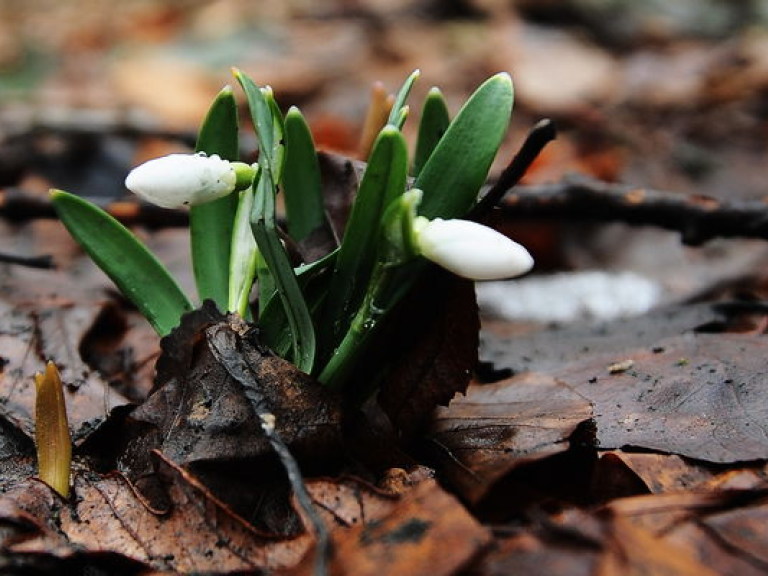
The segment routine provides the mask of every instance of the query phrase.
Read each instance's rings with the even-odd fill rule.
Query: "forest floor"
[[[0,239],[0,573],[41,573],[96,569],[112,574],[171,572],[311,574],[326,566],[332,574],[584,574],[747,575],[768,573],[768,366],[765,333],[768,328],[768,194],[765,173],[768,119],[768,10],[759,2],[603,3],[580,0],[427,2],[423,0],[304,2],[83,2],[6,2],[0,5]],[[512,74],[517,96],[510,132],[491,173],[495,179],[539,119],[552,118],[559,132],[496,212],[494,224],[531,250],[537,264],[532,274],[514,281],[478,284],[480,363],[469,389],[409,429],[407,441],[375,432],[343,449],[344,457],[302,461],[307,491],[331,539],[328,547],[302,527],[312,524],[300,502],[291,501],[281,468],[243,448],[237,435],[222,454],[221,436],[210,445],[189,430],[164,446],[135,423],[192,417],[151,392],[161,341],[54,219],[47,190],[60,187],[106,206],[138,234],[191,293],[193,286],[185,213],[152,211],[129,195],[122,182],[131,166],[151,157],[192,148],[198,126],[233,65],[273,88],[281,106],[300,105],[320,149],[355,158],[373,81],[393,92],[413,69],[423,71],[413,93],[414,113],[430,86],[441,86],[453,115],[475,86],[499,70]],[[36,479],[34,374],[53,359],[61,370],[75,449],[72,496],[65,501]],[[448,310],[434,366],[450,366],[451,339],[465,336],[464,311]],[[248,137],[241,144],[246,156],[256,145]],[[137,457],[142,445],[163,448]],[[161,481],[147,483],[140,466]],[[135,405],[146,419],[130,420]]]

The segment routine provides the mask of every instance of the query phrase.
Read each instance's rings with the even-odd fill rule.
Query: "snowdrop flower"
[[[445,220],[439,218],[432,220],[419,216],[413,222],[413,230],[416,247],[422,256],[459,276],[474,280],[490,280],[508,278],[521,275],[529,271],[533,265],[533,259],[524,247],[489,227],[470,221],[457,219]]]
[[[248,185],[253,177],[254,169],[242,163],[223,160],[217,155],[199,154],[173,154],[151,160],[133,169],[125,180],[126,187],[143,199],[149,202],[165,208],[177,208],[205,203],[227,195]],[[250,179],[241,175],[245,168],[250,172]]]

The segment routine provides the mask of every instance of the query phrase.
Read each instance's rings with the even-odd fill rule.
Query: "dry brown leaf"
[[[485,385],[472,385],[465,396],[456,398],[448,407],[438,409],[429,437],[442,454],[446,472],[465,498],[476,503],[502,476],[518,466],[568,450],[568,439],[580,424],[592,416],[591,404],[578,394],[549,377],[535,374],[525,374],[498,383]]]
[[[651,348],[624,352],[619,359],[633,359],[633,368],[619,373],[609,373],[608,367],[618,358],[606,356],[560,367],[553,375],[594,404],[594,417],[597,427],[597,438],[600,448],[611,449],[630,446],[677,454],[709,462],[728,463],[768,458],[768,395],[763,376],[768,370],[768,361],[765,355],[765,337],[730,334],[688,334],[656,342]]]
[[[104,420],[115,406],[125,404],[129,401],[111,388],[98,373],[91,370],[82,360],[79,354],[78,345],[102,309],[102,305],[94,304],[89,306],[71,305],[42,307],[34,314],[0,305],[0,324],[9,327],[0,334],[0,346],[5,363],[0,379],[0,395],[5,401],[5,408],[22,430],[31,437],[33,433],[35,395],[33,373],[45,371],[45,360],[51,360],[63,368],[62,380],[65,385],[65,396],[70,428],[76,441],[88,435],[99,422]]]
[[[455,574],[469,562],[491,539],[488,530],[480,525],[457,500],[446,492],[433,480],[425,480],[398,499],[379,495],[380,503],[375,511],[367,504],[359,508],[360,494],[347,490],[344,499],[357,512],[347,513],[349,519],[358,519],[350,529],[338,529],[333,534],[334,553],[331,564],[331,573],[337,575],[370,576],[383,574],[448,576]],[[311,574],[311,566],[305,560],[301,574]],[[370,488],[361,492],[368,492],[363,501],[369,503],[371,498]],[[331,505],[337,506],[339,495],[331,498]],[[339,511],[333,510],[333,516],[338,524]],[[363,509],[368,515],[362,523]]]
[[[402,352],[393,371],[381,386],[377,400],[397,429],[409,435],[424,428],[433,409],[439,405],[446,406],[456,394],[465,392],[477,363],[479,321],[473,283],[456,277],[441,270],[434,270],[407,298],[396,311],[401,320],[407,319],[412,327],[407,334],[393,334],[387,343],[389,347],[400,345]],[[395,322],[394,326],[400,328],[404,323]]]

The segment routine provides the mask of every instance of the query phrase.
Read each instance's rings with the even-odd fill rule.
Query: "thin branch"
[[[720,201],[710,196],[679,194],[639,187],[608,183],[583,176],[568,176],[559,183],[515,188],[507,192],[500,204],[500,209],[505,216],[516,219],[537,219],[602,222],[619,221],[637,225],[651,225],[680,232],[684,244],[696,246],[717,237],[768,238],[768,205],[762,201]]]
[[[25,267],[43,269],[54,269],[56,266],[51,255],[29,256],[22,256],[0,252],[0,263],[20,265]]]
[[[501,174],[498,179],[488,190],[468,215],[467,219],[479,220],[497,205],[505,195],[507,191],[516,186],[525,173],[547,144],[556,138],[556,127],[550,119],[542,119],[530,131],[521,148]]]
[[[181,227],[187,226],[189,221],[187,210],[171,210],[133,201],[119,201],[107,203],[101,202],[94,198],[89,199],[98,204],[111,215],[126,225],[140,225],[150,228]],[[20,188],[0,189],[0,216],[12,222],[18,223],[38,219],[53,219],[57,218],[54,208],[48,198],[25,191]]]

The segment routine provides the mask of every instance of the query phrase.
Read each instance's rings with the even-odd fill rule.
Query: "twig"
[[[532,128],[522,146],[510,163],[501,174],[495,184],[492,185],[468,215],[468,219],[476,220],[481,218],[497,205],[508,191],[516,185],[547,144],[556,138],[556,127],[550,119],[543,119]]]
[[[56,267],[51,255],[44,255],[27,257],[0,252],[0,263],[15,264],[31,268],[46,269],[53,269]]]
[[[679,194],[638,187],[609,183],[582,176],[569,176],[558,183],[518,188],[508,191],[499,206],[505,216],[516,219],[544,219],[570,221],[620,221],[640,225],[652,225],[680,232],[684,244],[696,246],[717,237],[768,238],[768,205],[761,201],[721,201],[708,196]]]
[[[225,368],[229,375],[241,385],[245,396],[250,403],[255,414],[260,420],[262,429],[285,470],[292,489],[302,511],[312,525],[317,544],[314,572],[316,576],[328,575],[328,560],[331,550],[331,542],[327,528],[315,509],[302,477],[298,464],[278,432],[276,426],[276,419],[270,408],[267,400],[262,393],[254,384],[258,379],[246,361],[235,331],[239,326],[234,327],[215,325],[207,330],[207,339],[214,357]]]

